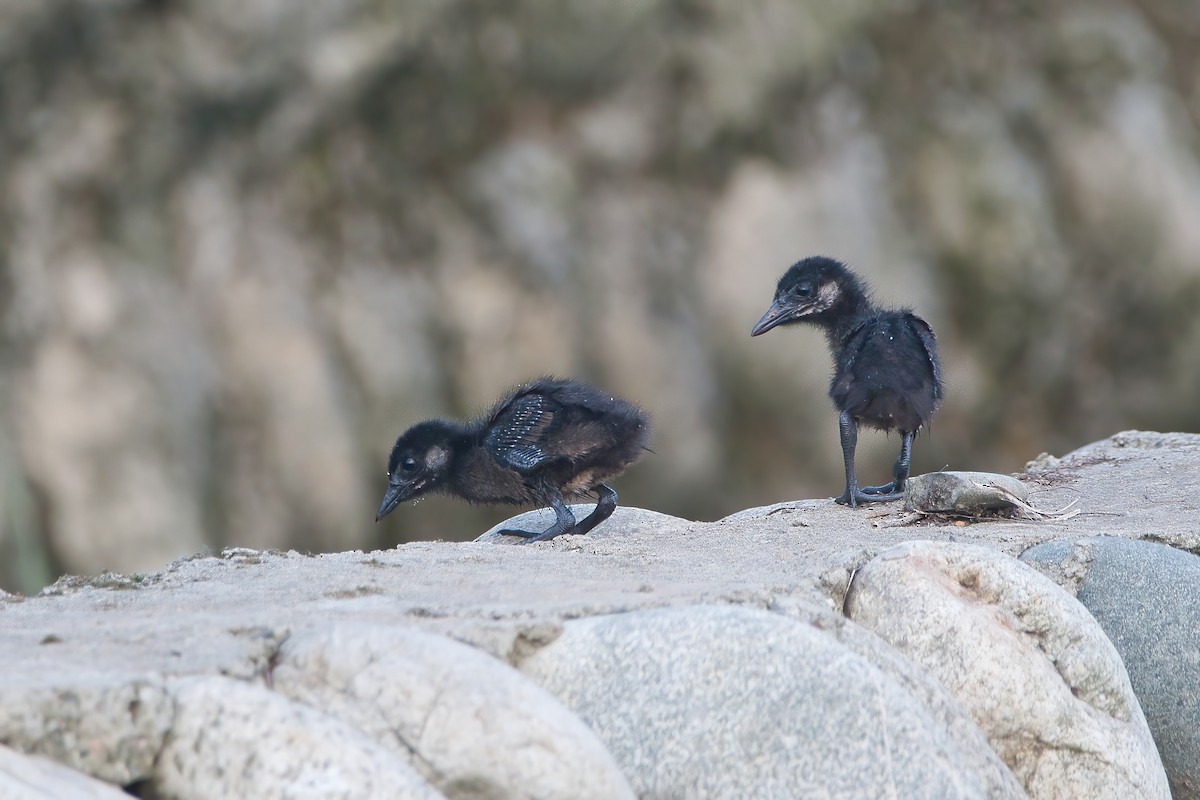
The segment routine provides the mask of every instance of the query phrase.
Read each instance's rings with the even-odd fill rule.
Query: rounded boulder
[[[844,605],[848,616],[894,646],[942,682],[974,718],[994,748],[1021,781],[1031,798],[1170,800],[1165,774],[1120,656],[1086,609],[1057,585],[1020,561],[990,548],[955,543],[911,541],[883,552],[856,572]]]
[[[0,745],[0,798],[7,800],[128,800],[129,796],[115,786],[99,781],[48,759],[24,754]]]
[[[561,636],[520,663],[520,669],[562,700],[605,741],[640,797],[817,797],[993,798],[1020,797],[1019,787],[997,784],[994,772],[974,769],[981,759],[964,757],[959,743],[932,714],[894,679],[823,631],[778,614],[739,606],[682,606],[579,619],[567,623]]]
[[[367,797],[382,800],[435,800],[444,797],[425,782],[406,761],[346,723],[255,684],[218,676],[179,679],[168,686],[177,706],[175,719],[148,787],[159,800],[203,800],[207,798],[254,798],[258,800],[282,800],[301,797],[311,800],[356,800]]]
[[[445,637],[410,628],[345,623],[320,633],[298,636],[286,641],[273,674],[273,687],[286,696],[340,718],[404,758],[451,800],[513,799],[546,800],[633,800],[632,790],[613,759],[594,733],[550,694],[505,663],[474,648]]]
[[[1045,572],[1073,593],[1096,619],[1121,656],[1164,763],[1175,800],[1200,800],[1200,605],[1196,604],[1200,583],[1200,558],[1190,553],[1154,542],[1107,537],[1049,542],[1029,549],[1020,558]]]

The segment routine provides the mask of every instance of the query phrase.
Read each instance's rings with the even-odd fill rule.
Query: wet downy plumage
[[[486,415],[473,421],[432,420],[416,424],[397,439],[388,464],[388,489],[376,517],[378,522],[402,502],[429,492],[441,492],[475,503],[548,505],[557,516],[554,525],[540,533],[505,529],[502,533],[524,537],[528,541],[545,541],[563,534],[585,534],[611,515],[617,504],[617,493],[603,482],[622,473],[644,451],[649,433],[648,415],[635,405],[579,381],[543,377],[518,387],[499,400]],[[595,510],[578,522],[564,499],[592,494],[599,496]]]
[[[820,327],[825,333],[835,367],[828,394],[840,412],[839,431],[845,466],[846,488],[837,502],[854,506],[866,502],[896,499],[902,492],[909,473],[911,445],[914,435],[930,422],[942,398],[943,388],[934,332],[926,322],[908,309],[890,310],[873,305],[862,282],[843,264],[831,258],[816,256],[797,262],[780,278],[772,305],[753,328],[751,336],[759,336],[777,326],[806,323]],[[886,431],[895,429],[901,432],[901,450],[893,469],[893,482],[880,486],[858,487],[854,459],[859,424]]]

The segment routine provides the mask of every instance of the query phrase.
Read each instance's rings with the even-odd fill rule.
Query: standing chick
[[[931,420],[944,394],[934,332],[926,322],[907,309],[887,310],[872,304],[862,283],[845,265],[831,258],[816,256],[797,262],[780,278],[772,304],[750,333],[756,337],[780,325],[808,323],[824,329],[835,367],[828,394],[840,412],[839,428],[845,466],[846,488],[837,502],[853,506],[863,503],[900,498],[909,472],[911,443],[915,434]],[[886,431],[897,428],[901,434],[901,451],[893,469],[894,480],[887,485],[858,488],[854,459],[859,424]]]
[[[637,406],[579,381],[543,377],[514,389],[495,404],[485,417],[466,423],[437,419],[416,424],[397,439],[388,462],[388,488],[376,518],[377,523],[402,502],[432,491],[456,496],[473,503],[535,504],[552,508],[557,518],[554,524],[541,533],[507,529],[500,533],[524,537],[528,541],[546,541],[563,534],[585,534],[611,515],[617,504],[617,493],[603,482],[622,473],[644,451],[649,432],[648,416]],[[593,494],[599,495],[596,508],[578,523],[563,498]]]

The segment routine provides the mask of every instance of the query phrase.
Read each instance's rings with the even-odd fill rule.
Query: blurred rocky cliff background
[[[479,411],[511,383],[545,372],[580,375],[642,403],[656,416],[655,450],[616,484],[624,502],[703,520],[779,499],[836,494],[842,482],[835,416],[824,394],[830,366],[821,334],[804,328],[748,338],[787,264],[812,252],[848,258],[889,302],[915,306],[938,330],[948,378],[948,402],[915,449],[914,469],[1014,470],[1042,450],[1061,452],[1124,428],[1200,429],[1200,5],[1191,0],[968,2],[833,0],[0,0],[0,587],[33,591],[62,572],[152,569],[181,554],[229,545],[326,550],[386,546],[412,538],[470,538],[509,513],[434,499],[373,525],[391,440],[414,420]],[[898,440],[866,434],[859,474],[886,478]]]

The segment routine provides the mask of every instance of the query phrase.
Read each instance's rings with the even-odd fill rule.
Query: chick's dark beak
[[[755,325],[750,333],[752,337],[765,333],[790,318],[795,309],[776,299]]]
[[[375,519],[377,523],[385,517],[401,503],[409,497],[411,493],[409,485],[402,483],[390,483],[380,506]]]

